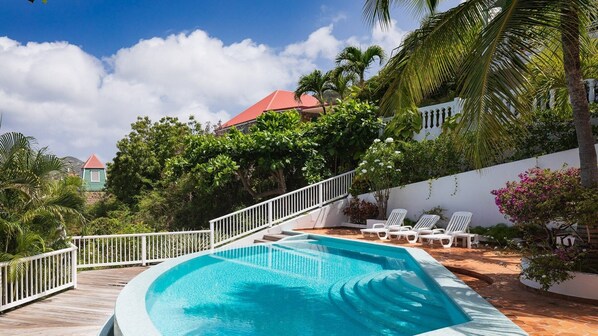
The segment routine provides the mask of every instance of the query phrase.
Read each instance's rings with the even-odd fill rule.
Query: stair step
[[[262,237],[263,240],[274,241],[278,241],[284,238],[290,237],[288,236],[290,235],[280,234],[267,234]]]
[[[406,312],[400,315],[406,320],[419,325],[424,324],[428,324],[436,328],[440,328],[445,326],[451,322],[446,319],[447,313],[444,309],[438,307],[412,300],[405,296],[396,293],[386,288],[382,282],[384,277],[388,277],[391,273],[383,273],[365,277],[358,281],[354,286],[354,291],[366,301],[375,306],[381,310],[389,310],[394,313]]]
[[[267,243],[271,242],[271,241],[260,239],[255,239],[254,242],[254,244],[258,244]]]

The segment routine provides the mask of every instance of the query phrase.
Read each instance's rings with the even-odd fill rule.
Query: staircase
[[[357,322],[382,334],[417,334],[463,322],[467,319],[463,316],[454,315],[442,294],[434,292],[421,285],[415,285],[409,280],[418,278],[415,274],[405,274],[394,271],[383,271],[377,273],[341,280],[329,288],[329,298],[338,309]]]
[[[264,231],[286,221],[336,201],[347,197],[356,171],[350,171],[345,173],[293,191],[229,214],[210,220],[210,248],[219,247],[227,243],[260,231]],[[276,241],[283,238],[276,235],[267,234],[261,239],[256,239],[256,242]]]

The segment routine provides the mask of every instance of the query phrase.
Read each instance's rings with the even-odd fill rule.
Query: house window
[[[98,171],[91,171],[91,182],[100,182],[100,172]]]

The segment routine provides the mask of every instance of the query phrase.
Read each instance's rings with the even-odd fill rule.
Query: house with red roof
[[[312,96],[308,95],[302,95],[299,101],[295,100],[294,92],[282,90],[276,90],[253,105],[223,124],[216,132],[220,134],[225,132],[233,126],[245,133],[249,128],[261,114],[269,111],[282,112],[292,110],[297,110],[301,115],[303,120],[310,120],[319,115],[322,111],[319,101]]]
[[[81,177],[84,182],[84,187],[86,191],[101,191],[104,189],[106,181],[106,170],[105,166],[99,159],[95,154],[92,154],[83,165],[81,168]]]

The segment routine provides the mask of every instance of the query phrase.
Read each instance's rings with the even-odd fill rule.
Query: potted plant
[[[587,278],[586,273],[598,273],[596,262],[598,251],[595,246],[589,244],[589,232],[598,225],[596,215],[598,211],[598,189],[584,189],[581,185],[579,168],[569,168],[556,171],[534,168],[519,175],[519,181],[508,182],[505,188],[492,191],[499,209],[509,219],[522,230],[524,239],[520,246],[522,255],[522,282],[531,286],[551,291],[562,283],[573,281],[578,275],[582,278]],[[563,243],[563,237],[572,235],[576,237],[574,243]],[[576,225],[582,225],[587,228],[587,235],[575,229]],[[575,294],[560,292],[562,294],[580,296]]]

